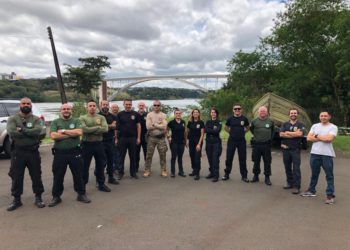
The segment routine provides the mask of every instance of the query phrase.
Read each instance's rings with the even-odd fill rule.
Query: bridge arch
[[[146,80],[141,80],[127,84],[121,88],[115,91],[112,95],[108,97],[108,101],[112,101],[118,94],[120,92],[122,92],[127,89],[138,84],[143,83],[148,81],[152,81],[157,80],[155,79],[150,80],[148,79],[144,79]],[[195,83],[182,79],[176,79],[176,80],[192,86],[204,92],[208,92],[208,90],[201,86]],[[158,80],[173,80],[175,79],[156,79]]]
[[[115,78],[105,79],[105,81],[134,81],[130,83],[128,83],[115,92],[110,96],[107,99],[110,101],[114,99],[120,91],[122,91],[138,84],[149,81],[160,80],[172,80],[179,81],[194,87],[204,92],[208,92],[208,90],[197,83],[187,80],[188,79],[215,79],[218,81],[219,78],[226,78],[227,80],[227,75],[222,74],[218,74],[212,75],[184,75],[162,76],[154,76],[132,77],[125,77]]]

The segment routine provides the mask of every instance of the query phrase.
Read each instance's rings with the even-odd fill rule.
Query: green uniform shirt
[[[7,124],[7,131],[13,141],[15,146],[23,147],[28,146],[32,146],[40,144],[40,135],[43,128],[41,121],[36,115],[30,114],[28,116],[24,117],[18,113],[8,118]],[[21,127],[21,131],[17,131],[17,127]]]
[[[67,120],[66,120],[62,118],[59,118],[52,121],[50,131],[52,132],[56,132],[59,130],[64,129],[66,130],[81,129],[82,127],[80,120],[75,118],[71,118]],[[54,144],[54,148],[59,149],[71,149],[76,148],[80,146],[80,138],[81,137],[78,136],[74,137],[70,137],[62,139],[57,139]]]
[[[269,118],[264,119],[266,120],[262,120],[258,118],[256,118],[251,122],[251,126],[250,129],[252,133],[254,136],[254,140],[257,142],[264,142],[271,141],[274,135],[274,122]]]
[[[102,141],[103,139],[103,133],[109,132],[108,131],[108,125],[104,116],[97,114],[96,114],[92,116],[88,114],[86,115],[80,116],[80,120],[82,125],[83,135],[83,141],[90,142]]]

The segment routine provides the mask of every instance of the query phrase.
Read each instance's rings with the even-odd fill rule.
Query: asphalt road
[[[10,179],[7,175],[10,161],[6,159],[0,159],[0,249],[143,249],[290,249],[350,249],[350,186],[349,157],[339,155],[335,160],[335,171],[336,202],[333,206],[324,204],[325,181],[324,174],[320,175],[317,197],[304,198],[282,189],[285,181],[285,176],[280,150],[273,151],[272,178],[273,186],[267,186],[263,183],[245,183],[240,180],[236,156],[234,162],[234,169],[230,181],[213,183],[203,177],[209,172],[205,152],[202,159],[202,172],[200,181],[195,181],[190,177],[160,178],[159,161],[156,153],[153,162],[153,175],[149,178],[131,179],[127,176],[121,181],[121,185],[112,186],[112,193],[103,193],[96,190],[93,180],[87,185],[87,194],[93,203],[83,204],[76,201],[76,195],[73,190],[71,173],[67,171],[65,183],[65,191],[62,196],[63,202],[56,207],[39,209],[34,206],[30,180],[27,170],[25,178],[25,189],[22,198],[24,205],[15,211],[7,213],[6,208],[12,199],[10,195]],[[43,197],[46,203],[50,202],[52,181],[51,165],[52,159],[49,146],[41,146],[43,180],[46,191]],[[309,153],[303,150],[302,157],[302,188],[307,188],[310,176]],[[188,151],[184,157],[186,174],[190,171]],[[224,168],[224,153],[221,159],[221,175]],[[252,162],[248,160],[249,176],[251,177]],[[251,152],[248,148],[249,159]]]

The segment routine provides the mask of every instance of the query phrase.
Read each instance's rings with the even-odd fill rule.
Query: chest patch
[[[271,126],[269,124],[265,124],[265,127],[268,128]]]
[[[75,128],[75,124],[70,124],[69,127],[71,129]]]

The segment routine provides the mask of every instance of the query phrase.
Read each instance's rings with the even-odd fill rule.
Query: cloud
[[[126,0],[122,1],[104,0],[95,1],[91,0],[54,0],[50,1],[40,0],[2,0],[2,7],[0,11],[0,33],[2,38],[0,42],[0,73],[14,72],[25,77],[46,77],[55,73],[51,48],[47,33],[47,27],[51,25],[53,32],[62,72],[64,63],[77,65],[80,57],[107,55],[110,59],[112,69],[107,71],[107,76],[132,76],[162,74],[168,75],[175,74],[226,73],[226,66],[232,55],[240,49],[251,50],[258,44],[259,38],[269,34],[273,25],[273,19],[278,11],[283,10],[283,5],[280,1],[256,0],[185,0],[173,1],[151,0]]]

